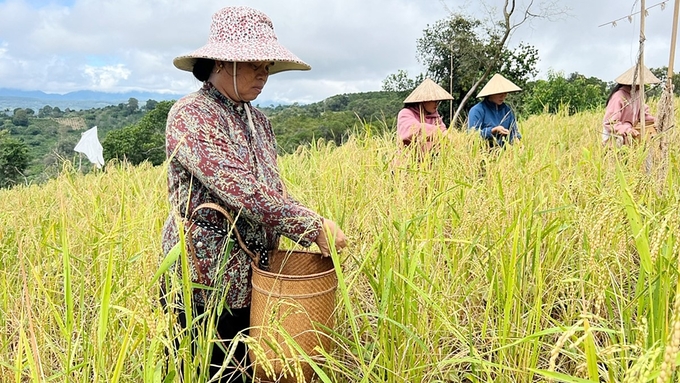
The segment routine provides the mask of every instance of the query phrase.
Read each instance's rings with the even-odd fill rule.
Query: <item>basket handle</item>
[[[235,222],[233,218],[229,212],[221,206],[215,203],[202,203],[194,209],[191,215],[189,220],[192,221],[195,214],[200,210],[206,208],[215,210],[222,214],[229,222],[231,224],[233,232],[240,247],[253,261],[257,261],[257,256],[251,251],[247,247],[241,237],[236,227]]]

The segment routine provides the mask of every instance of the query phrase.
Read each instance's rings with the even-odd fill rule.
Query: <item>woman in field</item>
[[[212,289],[194,288],[192,312],[194,318],[215,308],[215,302],[226,305],[215,323],[217,331],[209,371],[211,377],[229,360],[230,366],[222,374],[221,382],[240,381],[247,354],[243,344],[236,345],[236,356],[228,358],[223,351],[230,348],[229,340],[249,326],[249,308],[251,300],[251,259],[234,238],[232,226],[219,209],[224,208],[235,220],[234,227],[250,252],[257,254],[261,265],[266,266],[268,253],[277,247],[281,234],[306,247],[316,243],[325,257],[330,254],[327,232],[332,234],[336,249],[342,249],[346,242],[343,232],[334,222],[323,217],[286,195],[277,164],[276,142],[271,124],[265,115],[250,104],[262,91],[270,75],[287,70],[310,70],[309,66],[279,43],[268,16],[250,7],[228,7],[214,13],[207,44],[192,53],[174,58],[174,65],[179,69],[191,72],[203,84],[201,88],[177,101],[169,112],[166,131],[166,151],[169,159],[168,176],[168,190],[171,212],[164,225],[162,235],[163,250],[166,254],[180,241],[179,226],[186,230],[187,251],[192,282],[207,286]],[[188,327],[183,302],[168,302],[164,296],[163,303],[172,305],[168,311],[176,314],[182,328]]]
[[[639,96],[639,84],[653,84],[661,82],[648,68],[643,67],[643,79],[635,78],[638,71],[635,65],[615,79],[616,83],[609,96],[606,105],[605,115],[603,121],[602,142],[605,144],[611,141],[617,143],[617,145],[630,144],[632,139],[639,137],[641,128],[640,126],[641,112],[641,100]],[[654,127],[655,119],[649,112],[649,108],[645,105],[644,109],[645,127],[647,134],[653,135],[656,131]],[[634,89],[632,86],[635,79],[636,84]]]
[[[502,147],[507,143],[511,144],[515,141],[521,139],[521,134],[519,133],[515,115],[511,107],[505,103],[506,98],[509,93],[521,91],[519,87],[504,77],[500,74],[495,74],[476,96],[484,99],[471,108],[468,119],[468,129],[478,131],[482,138],[488,141],[490,147]]]
[[[446,132],[447,128],[437,109],[441,100],[452,100],[453,98],[447,91],[427,77],[404,101],[404,106],[398,114],[397,121],[397,134],[399,143],[403,147],[413,146],[418,159],[422,159],[425,154],[433,152],[437,139]]]

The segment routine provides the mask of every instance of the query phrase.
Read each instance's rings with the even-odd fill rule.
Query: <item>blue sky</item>
[[[114,92],[137,90],[183,94],[193,91],[199,86],[190,73],[177,70],[172,64],[172,58],[200,47],[206,42],[212,13],[224,6],[246,4],[267,13],[272,20],[280,42],[312,66],[310,72],[285,72],[271,77],[260,99],[281,102],[315,102],[337,94],[379,90],[385,77],[404,69],[413,77],[425,70],[416,57],[416,42],[427,26],[447,17],[450,11],[459,12],[482,19],[498,18],[501,0],[250,0],[246,1],[214,0],[0,0],[0,87],[60,93],[87,89]],[[634,64],[638,48],[639,16],[618,22],[616,27],[599,25],[639,10],[639,0],[592,0],[548,1],[535,0],[538,5],[553,3],[568,7],[563,14],[551,20],[537,20],[518,29],[509,42],[512,47],[523,41],[538,48],[540,77],[545,77],[548,71],[576,72],[610,81]],[[647,18],[645,63],[650,67],[666,66],[668,62],[673,0],[663,9],[659,6],[650,9]],[[648,7],[662,2],[647,0]]]

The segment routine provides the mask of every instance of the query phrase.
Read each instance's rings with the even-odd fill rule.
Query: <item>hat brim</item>
[[[270,61],[274,63],[270,68],[269,75],[290,70],[310,70],[311,66],[304,62],[276,41],[271,41],[267,43],[258,42],[257,44],[228,44],[210,43],[188,54],[176,57],[172,63],[179,69],[191,72],[197,59],[201,58],[219,61],[238,62],[266,62]]]
[[[496,94],[509,93],[518,92],[522,90],[521,88],[498,73],[494,75],[480,91],[477,96],[477,98],[480,98]]]
[[[632,80],[637,79],[636,83],[644,82],[646,84],[656,84],[662,81],[654,75],[647,67],[643,67],[643,81],[640,81],[638,69],[635,65],[626,71],[615,79],[615,82],[622,85],[632,85],[634,81]]]
[[[453,100],[453,96],[444,89],[429,78],[426,78],[422,83],[415,88],[403,102],[406,104],[422,102],[435,101]]]

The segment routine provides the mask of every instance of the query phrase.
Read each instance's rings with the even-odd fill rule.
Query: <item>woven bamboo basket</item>
[[[249,356],[253,364],[253,370],[256,382],[296,382],[301,374],[305,382],[310,382],[314,375],[312,367],[301,358],[299,350],[288,340],[292,338],[302,351],[316,361],[320,359],[319,346],[324,350],[330,350],[330,340],[323,328],[332,328],[334,324],[333,314],[336,302],[337,279],[332,258],[321,258],[320,253],[301,251],[278,250],[271,258],[270,272],[262,270],[253,265],[251,314],[250,323],[250,337],[254,338],[258,345],[249,349]]]

